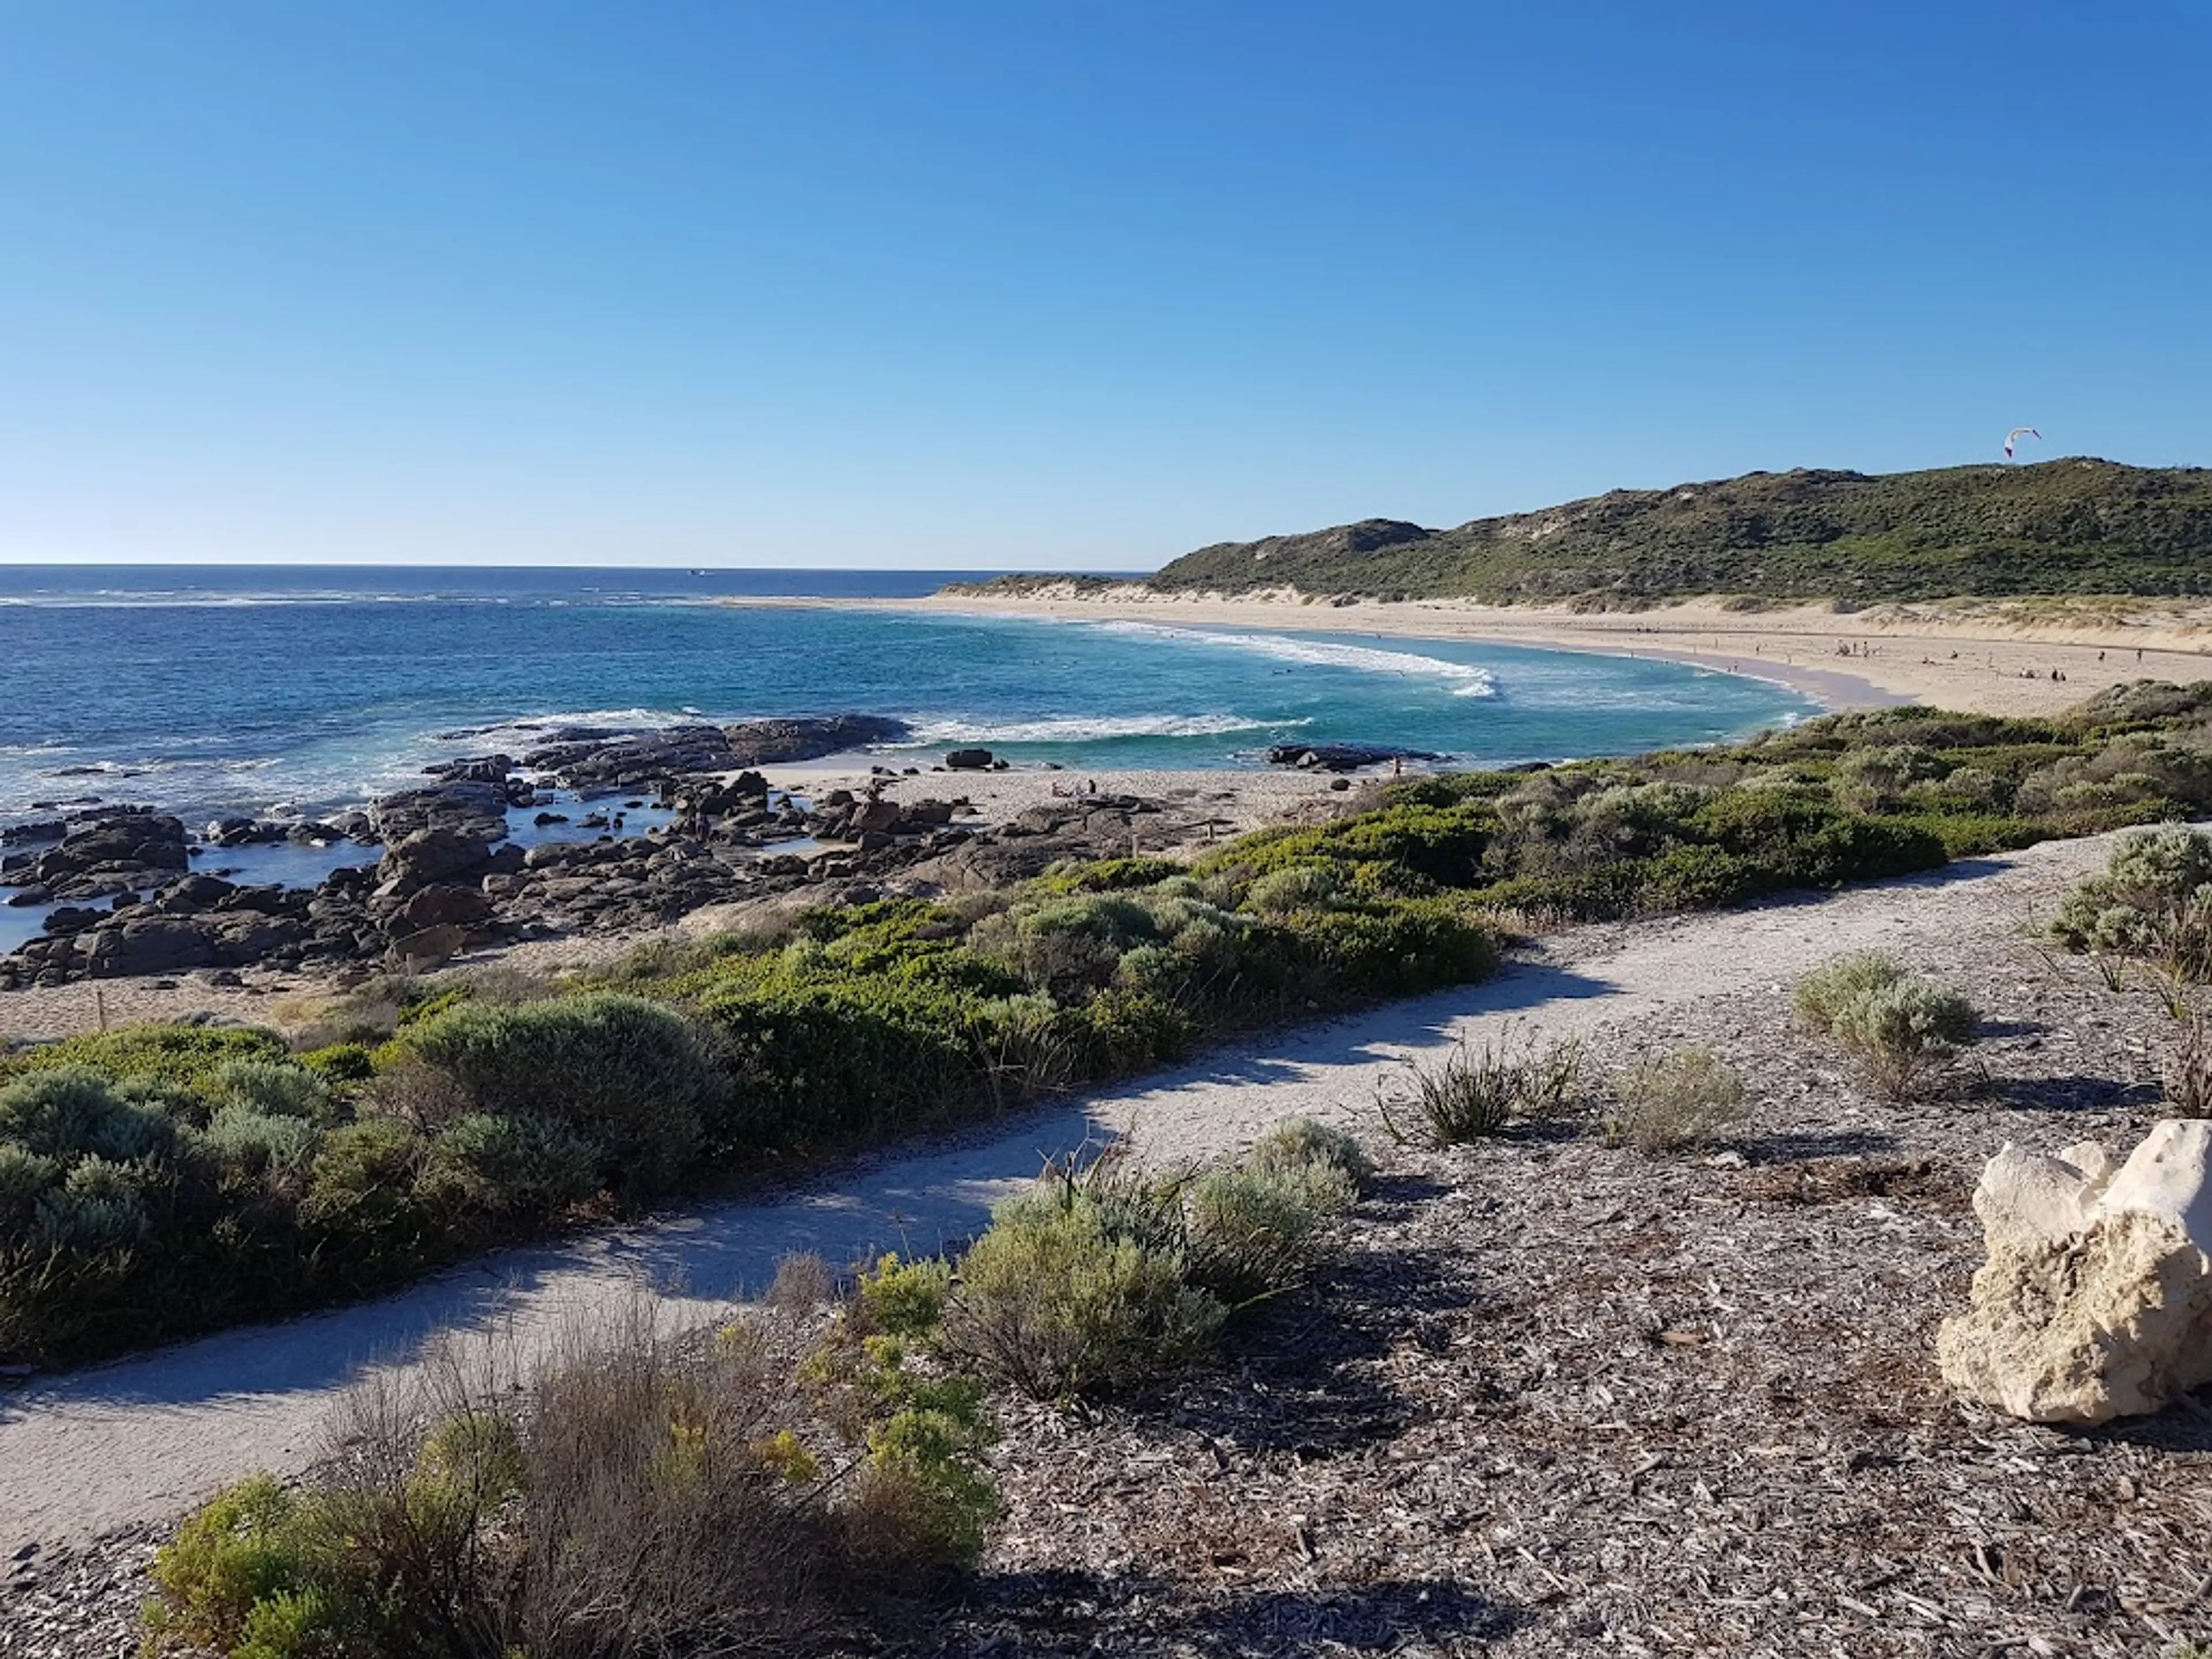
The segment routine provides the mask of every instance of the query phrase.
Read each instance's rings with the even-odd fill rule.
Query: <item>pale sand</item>
[[[1285,592],[1237,598],[1164,595],[1123,585],[1085,599],[1066,586],[1014,599],[955,594],[909,600],[822,601],[875,609],[1087,620],[1122,619],[1267,629],[1465,640],[1675,660],[1787,684],[1833,709],[1911,702],[1977,713],[2027,715],[2056,713],[2114,684],[2146,678],[2185,682],[2212,677],[2212,607],[2103,600],[1965,601],[1878,606],[1848,614],[1820,605],[1747,611],[1703,599],[1635,612],[1583,613],[1559,607],[1500,607],[1450,599],[1335,604]],[[742,600],[744,605],[790,605],[790,600]]]

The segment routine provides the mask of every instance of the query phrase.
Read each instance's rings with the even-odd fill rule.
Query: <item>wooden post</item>
[[[104,988],[96,981],[94,987],[94,990],[97,1024],[99,1030],[104,1033],[107,1029],[107,1016],[105,1005]]]

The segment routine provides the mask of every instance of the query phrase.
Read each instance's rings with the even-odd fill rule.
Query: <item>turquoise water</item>
[[[34,803],[94,795],[199,815],[326,811],[410,782],[430,761],[530,744],[529,722],[653,722],[848,711],[896,715],[913,723],[911,743],[878,757],[895,764],[925,763],[947,745],[985,744],[1015,760],[1092,768],[1258,766],[1269,743],[1301,738],[1380,742],[1443,752],[1477,766],[1723,740],[1813,712],[1806,698],[1770,683],[1653,661],[1456,642],[1117,621],[1068,623],[845,609],[735,606],[716,601],[744,594],[897,595],[930,591],[956,573],[684,572],[541,570],[58,568],[0,568],[0,818],[29,812]]]

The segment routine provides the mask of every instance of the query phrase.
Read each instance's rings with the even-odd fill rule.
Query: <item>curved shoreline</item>
[[[1012,598],[962,592],[908,599],[743,598],[716,602],[759,608],[843,608],[1069,621],[1139,619],[1284,631],[1443,640],[1657,659],[1781,684],[1834,710],[1923,703],[1972,713],[2028,715],[2058,713],[2109,687],[2143,678],[2187,681],[2212,678],[2212,636],[2197,612],[2073,615],[2046,622],[2021,619],[2016,607],[1884,606],[1850,614],[1812,605],[1746,611],[1707,599],[1629,612],[1577,612],[1557,607],[1494,606],[1449,599],[1339,604],[1289,592],[1233,598],[1161,594],[1128,586],[1085,597],[1071,586]]]

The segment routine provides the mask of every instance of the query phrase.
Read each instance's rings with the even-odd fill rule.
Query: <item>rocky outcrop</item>
[[[491,855],[494,839],[470,829],[441,825],[413,831],[390,846],[376,868],[380,881],[395,887],[392,897],[399,898],[416,887],[450,883],[459,878],[480,876]]]
[[[896,742],[908,736],[909,729],[903,721],[882,716],[844,714],[824,717],[761,720],[730,725],[723,729],[737,766],[756,766],[803,762],[873,744]]]
[[[380,798],[372,805],[368,815],[372,833],[379,839],[390,844],[428,830],[450,830],[489,844],[506,836],[508,793],[501,783],[463,779],[450,781]]]
[[[1450,758],[1443,755],[1390,745],[1341,742],[1318,742],[1271,745],[1267,757],[1269,764],[1337,772],[1348,772],[1396,760],[1435,763]]]
[[[524,769],[546,776],[553,784],[589,794],[625,790],[656,790],[671,780],[685,775],[734,769],[750,763],[737,756],[720,726],[702,723],[643,732],[597,731],[573,728],[554,734],[553,739],[524,754],[520,763]]]
[[[1973,1197],[1990,1255],[1974,1278],[1969,1310],[1943,1323],[1936,1346],[1944,1378],[1960,1393],[2029,1421],[2089,1425],[2157,1411],[2187,1390],[2212,1381],[2212,1120],[2161,1122],[2117,1170],[2103,1147],[2087,1142],[2048,1158],[2007,1144],[1984,1169]]]
[[[175,817],[114,808],[99,817],[74,822],[58,843],[40,853],[20,852],[0,857],[0,882],[39,895],[40,902],[97,899],[136,893],[162,884],[189,866],[185,825]]]

